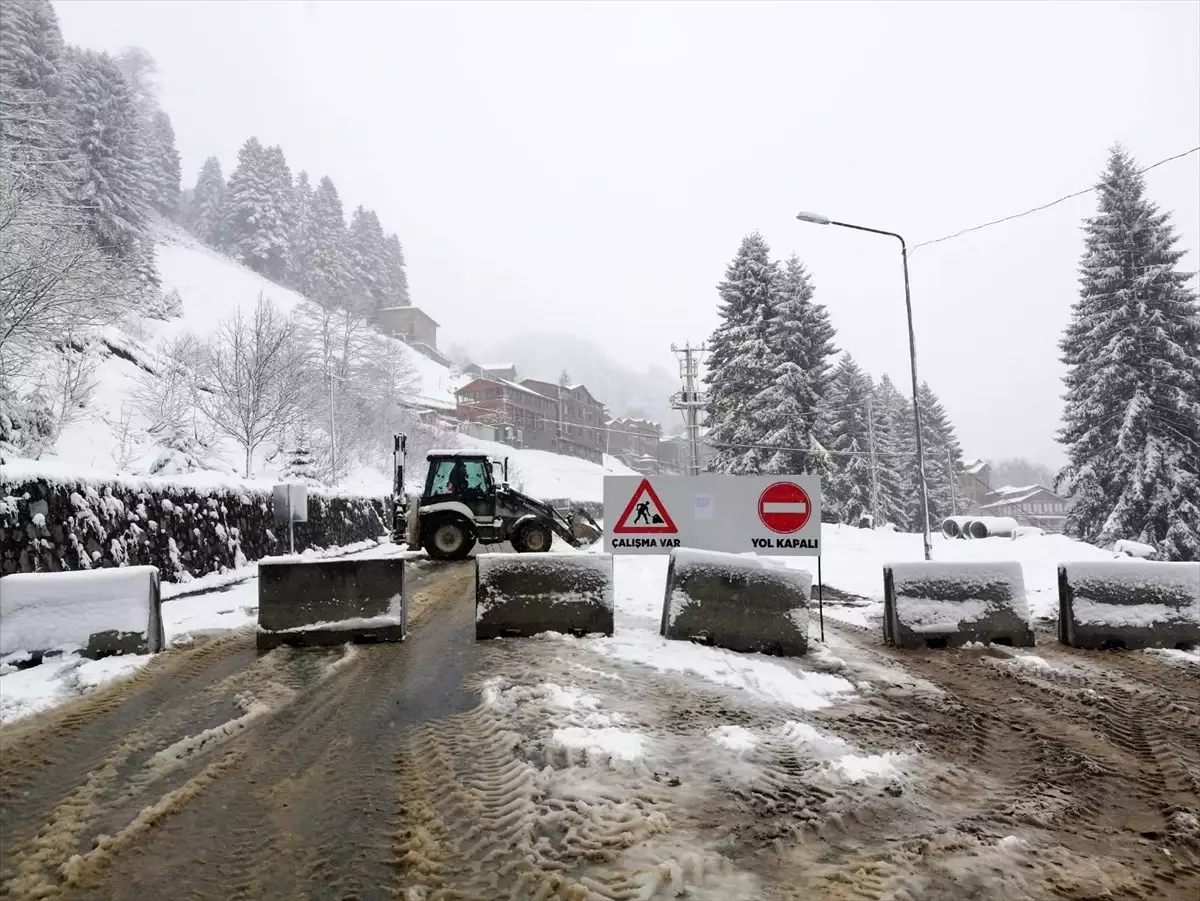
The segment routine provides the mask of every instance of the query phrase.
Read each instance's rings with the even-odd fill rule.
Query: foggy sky
[[[809,268],[845,347],[876,376],[887,370],[902,388],[909,380],[900,257],[892,239],[798,223],[799,209],[905,234],[910,245],[1038,205],[1096,183],[1117,139],[1144,165],[1200,144],[1200,5],[1194,2],[650,4],[336,2],[119,2],[56,0],[66,40],[101,50],[143,45],[159,62],[162,103],[173,119],[188,187],[205,156],[217,154],[227,176],[246,136],[282,146],[293,170],[332,176],[347,208],[372,206],[405,246],[413,301],[441,323],[440,346],[529,330],[569,330],[595,339],[624,364],[675,366],[669,343],[705,340],[716,323],[717,285],[744,234],[761,230],[779,259],[796,252]],[[1076,295],[1082,219],[1096,209],[1089,194],[1038,214],[914,252],[911,273],[920,374],[944,400],[968,457],[1024,455],[1056,466],[1064,457],[1054,439],[1063,393],[1057,343]],[[1200,268],[1200,153],[1147,173],[1148,194],[1175,219],[1189,272]]]

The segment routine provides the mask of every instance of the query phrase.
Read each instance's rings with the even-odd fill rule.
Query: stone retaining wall
[[[27,478],[0,485],[0,573],[70,570],[142,564],[157,565],[163,581],[178,581],[235,568],[268,555],[288,553],[287,530],[274,522],[271,492],[255,487],[193,487],[176,483],[155,484],[153,480],[109,481]],[[344,545],[379,537],[386,532],[384,500],[310,491],[307,523],[294,524],[295,550]]]

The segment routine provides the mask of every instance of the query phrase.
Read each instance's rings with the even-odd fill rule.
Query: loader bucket
[[[523,554],[487,553],[476,556],[476,640],[506,637],[528,637],[547,631],[579,635],[597,633],[612,636],[614,625],[613,562],[611,554],[569,553]]]
[[[808,650],[808,609],[811,595],[812,577],[810,573],[752,556],[677,548],[670,553],[660,633],[668,639],[695,641],[739,652],[759,652],[782,656],[803,656]]]
[[[281,645],[326,646],[351,642],[403,641],[406,633],[406,606],[404,596],[405,560],[396,558],[363,560],[307,560],[297,557],[264,558],[259,564],[259,598],[257,644],[258,650],[270,650]]]
[[[1059,565],[1059,641],[1068,646],[1087,649],[1191,648],[1200,645],[1200,566],[1193,562],[1164,562],[1125,560],[1066,563]]]
[[[973,641],[1023,647],[1034,646],[1034,641],[1021,566],[1015,562],[904,562],[884,565],[884,639],[887,644],[905,648],[933,648],[956,647]]]

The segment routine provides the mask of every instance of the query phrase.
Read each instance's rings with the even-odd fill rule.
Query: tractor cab
[[[465,504],[471,511],[473,519],[491,521],[496,515],[496,484],[493,476],[492,463],[486,455],[477,452],[467,453],[448,451],[432,451],[427,455],[428,467],[426,482],[421,500],[421,507],[426,508],[437,504],[455,502]]]

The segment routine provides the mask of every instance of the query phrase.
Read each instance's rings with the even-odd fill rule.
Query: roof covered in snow
[[[979,474],[988,467],[987,463],[981,459],[976,458],[974,461],[964,464],[963,471],[968,474],[975,475]]]

